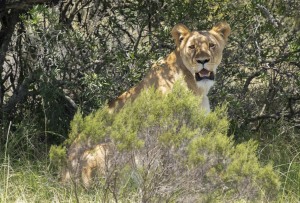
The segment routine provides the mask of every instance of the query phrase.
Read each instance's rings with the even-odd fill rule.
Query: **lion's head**
[[[227,41],[227,39],[231,31],[230,27],[226,22],[221,22],[208,31],[190,31],[185,25],[181,24],[176,25],[172,30],[172,35],[175,40],[177,50],[180,54],[182,61],[184,65],[193,75],[198,87],[202,88],[208,92],[211,86],[213,85],[218,65],[221,63],[222,55],[223,50]]]

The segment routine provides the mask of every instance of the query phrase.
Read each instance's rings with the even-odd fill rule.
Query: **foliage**
[[[65,140],[71,127],[70,123],[76,111],[80,111],[87,115],[138,82],[145,74],[153,61],[168,54],[174,47],[169,32],[176,23],[183,23],[192,29],[207,29],[219,21],[225,20],[232,26],[232,33],[224,53],[223,62],[218,70],[217,83],[209,95],[213,108],[224,101],[228,104],[228,114],[230,122],[229,135],[234,134],[234,139],[240,142],[252,139],[257,141],[261,160],[266,162],[271,159],[281,172],[284,185],[282,189],[284,195],[289,194],[295,195],[295,199],[299,199],[299,159],[297,145],[299,141],[299,100],[299,58],[300,30],[299,1],[275,0],[267,1],[253,0],[219,1],[205,0],[199,1],[183,0],[145,1],[135,0],[131,1],[111,0],[73,0],[59,1],[37,0],[27,1],[12,0],[0,2],[0,129],[0,153],[8,142],[8,154],[16,158],[34,159],[43,157],[47,154],[50,144],[60,144]],[[171,135],[167,134],[160,139],[167,141]],[[137,146],[144,146],[139,141]],[[8,127],[10,131],[7,140]]]
[[[217,101],[224,100],[230,103],[229,108],[229,113],[233,120],[231,124],[231,132],[235,132],[238,139],[245,140],[252,138],[257,138],[253,135],[260,131],[263,131],[263,139],[267,139],[272,137],[272,131],[267,130],[277,125],[280,119],[286,120],[291,124],[296,126],[299,109],[299,94],[298,90],[299,80],[299,76],[297,72],[299,65],[296,58],[299,58],[299,24],[294,13],[298,3],[287,5],[282,1],[272,1],[264,4],[259,1],[243,1],[243,4],[235,5],[231,5],[239,12],[232,12],[230,15],[231,23],[233,30],[224,60],[224,68],[219,69],[218,76],[219,88],[215,88],[211,95]]]
[[[44,123],[45,117],[48,130],[66,136],[69,123],[78,107],[86,114],[103,105],[106,100],[111,100],[140,80],[151,65],[152,60],[169,53],[174,47],[170,35],[171,28],[177,23],[182,22],[195,29],[205,29],[222,20],[227,20],[232,26],[233,33],[225,53],[223,66],[227,68],[220,68],[218,76],[218,85],[212,93],[213,101],[225,100],[229,102],[230,116],[235,117],[232,123],[232,130],[242,129],[240,139],[245,139],[243,130],[258,129],[265,123],[284,118],[296,123],[298,114],[298,91],[299,79],[297,74],[299,53],[299,24],[297,20],[298,2],[287,4],[283,1],[265,3],[253,1],[225,1],[221,3],[208,0],[199,2],[191,1],[149,1],[145,2],[135,1],[101,2],[97,0],[78,0],[76,4],[61,2],[58,9],[54,6],[36,6],[24,13],[19,21],[18,32],[13,35],[10,47],[2,66],[2,92],[1,103],[3,122],[7,126],[6,120],[13,120],[13,124],[19,123],[22,117],[34,114]],[[51,136],[53,142],[62,142],[62,139]],[[16,99],[13,95],[19,95]]]
[[[66,148],[62,146],[53,146],[55,145],[51,146],[49,153],[49,157],[52,162],[54,166],[56,166],[60,167],[66,164],[66,159],[65,159],[67,155],[66,154]],[[61,170],[61,168],[57,169],[60,170]]]
[[[295,200],[299,197],[299,192],[300,184],[299,186],[300,172],[299,174],[300,167],[299,156],[300,152],[299,149],[299,145],[298,132],[294,130],[294,126],[281,119],[280,123],[280,129],[276,129],[277,131],[272,130],[273,134],[272,140],[265,144],[263,148],[261,148],[260,157],[261,160],[272,160],[277,170],[281,171],[282,179],[281,177],[282,185],[281,189],[282,193],[279,200],[282,202],[296,202],[299,200]],[[285,140],[282,139],[282,135],[286,134]]]
[[[199,107],[200,99],[179,82],[175,86],[173,92],[165,96],[151,88],[142,92],[140,96],[132,103],[128,103],[117,113],[113,117],[113,121],[102,129],[106,129],[105,135],[109,137],[115,147],[109,160],[110,164],[106,173],[101,175],[97,187],[102,188],[109,187],[116,201],[122,199],[124,194],[138,197],[136,201],[180,201],[188,202],[213,200],[222,202],[242,200],[249,201],[255,201],[276,199],[279,187],[278,175],[274,172],[270,164],[262,165],[256,156],[257,144],[253,141],[246,142],[235,145],[231,137],[227,136],[229,124],[226,114],[226,108],[217,108],[215,112],[205,115]],[[83,133],[88,129],[97,128],[99,123],[94,121],[104,120],[107,115],[101,109],[94,113],[102,116],[87,117],[83,119],[77,114],[72,123],[73,126],[86,126],[80,130],[72,128],[77,134],[89,136],[93,134],[92,140],[96,138],[96,144],[103,138],[103,131],[95,132],[91,134]],[[116,175],[113,171],[119,171]],[[71,135],[75,133],[71,130]],[[76,143],[85,142],[85,140]]]
[[[71,130],[69,135],[69,139],[66,141],[70,144],[77,141],[81,141],[86,140],[87,137],[91,137],[95,139],[104,140],[106,134],[107,128],[108,127],[110,126],[112,117],[108,112],[108,108],[102,108],[97,111],[92,113],[84,118],[83,117],[79,110],[75,115],[74,118],[71,122],[70,127],[71,125]],[[97,135],[98,137],[94,137]]]

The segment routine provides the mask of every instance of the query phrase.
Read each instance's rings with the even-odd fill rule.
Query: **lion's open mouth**
[[[213,72],[211,71],[209,71],[203,68],[200,72],[196,73],[195,72],[195,77],[196,81],[200,81],[204,79],[214,80],[215,77]]]

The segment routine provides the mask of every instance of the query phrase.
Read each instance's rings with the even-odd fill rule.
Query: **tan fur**
[[[68,152],[67,163],[67,167],[62,173],[62,181],[65,182],[82,180],[82,182],[85,187],[89,187],[91,185],[92,177],[98,174],[104,174],[108,167],[108,158],[111,146],[110,143],[91,144],[88,140],[84,145],[75,141],[70,147]]]
[[[153,86],[164,94],[172,90],[174,84],[179,78],[183,78],[186,83],[188,88],[196,95],[201,96],[203,101],[199,105],[208,112],[210,111],[209,101],[207,95],[214,82],[211,77],[216,75],[217,67],[220,63],[222,58],[222,53],[230,33],[230,28],[227,23],[223,22],[213,27],[210,31],[190,31],[184,24],[178,24],[173,28],[171,33],[175,41],[176,49],[163,60],[153,66],[151,70],[139,84],[125,92],[115,100],[109,103],[109,107],[111,112],[119,110],[129,100],[135,100],[142,90]],[[68,158],[69,167],[71,167],[64,175],[65,179],[69,179],[72,174],[81,174],[81,178],[85,186],[89,185],[91,180],[93,171],[96,170],[102,174],[107,163],[106,159],[107,155],[110,150],[109,144],[99,144],[95,145],[87,144],[85,146],[73,144],[70,148]],[[197,81],[199,76],[206,78]]]
[[[171,33],[176,43],[176,49],[159,64],[155,64],[145,78],[137,85],[124,93],[115,100],[109,103],[109,106],[112,111],[120,109],[128,99],[134,100],[138,96],[142,89],[154,86],[155,88],[163,93],[169,92],[173,87],[175,81],[179,78],[184,78],[185,81],[189,89],[193,91],[197,95],[202,96],[206,99],[209,90],[212,85],[208,80],[209,85],[204,82],[197,82],[194,75],[204,68],[216,74],[216,70],[222,59],[222,52],[225,46],[228,37],[230,33],[230,28],[228,24],[223,22],[216,25],[209,31],[197,32],[199,31],[190,31],[187,27],[182,24],[178,24],[173,28]],[[201,106],[207,111],[211,110],[206,100]],[[211,60],[204,65],[197,63],[197,60],[205,60],[207,59]],[[213,44],[216,46],[210,49],[209,44]],[[192,51],[190,46],[195,46]]]

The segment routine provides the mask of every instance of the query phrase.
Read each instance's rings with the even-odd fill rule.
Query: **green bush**
[[[103,122],[109,117],[106,110],[101,109],[91,116],[82,119],[78,113],[72,123],[71,140],[74,141],[75,134],[82,136],[79,142],[84,143],[89,138],[98,142],[107,138],[111,140],[114,150],[110,159],[110,165],[104,183],[102,177],[97,188],[101,189],[110,188],[113,197],[119,199],[130,196],[137,201],[147,201],[154,202],[161,201],[192,202],[215,201],[228,202],[241,200],[249,201],[270,200],[275,198],[279,188],[279,179],[270,164],[262,165],[258,160],[256,153],[257,145],[253,140],[239,144],[235,144],[232,138],[227,136],[229,124],[226,114],[226,107],[220,107],[210,114],[205,114],[199,107],[201,97],[197,97],[178,81],[172,93],[163,95],[151,88],[146,90],[132,103],[128,102],[119,112],[113,115],[110,122]],[[92,131],[87,129],[96,129]]]

